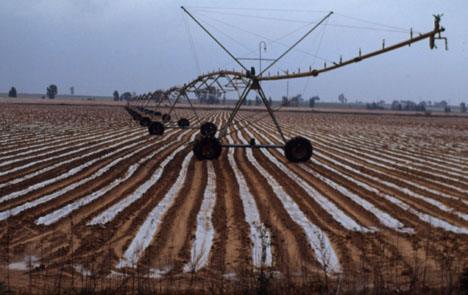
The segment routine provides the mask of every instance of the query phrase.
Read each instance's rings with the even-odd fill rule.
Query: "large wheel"
[[[141,117],[141,119],[139,121],[141,126],[146,127],[144,126],[149,126],[150,122],[151,124],[151,119],[148,117]]]
[[[163,134],[165,129],[164,125],[160,122],[156,121],[152,121],[148,126],[148,130],[150,135],[161,135]]]
[[[217,126],[214,124],[210,122],[207,122],[201,125],[201,134],[205,137],[214,137],[217,131]]]
[[[135,113],[133,116],[133,118],[135,121],[139,121],[141,119],[141,115],[139,113]]]
[[[180,118],[182,119],[178,120],[178,126],[181,127],[188,127],[190,125],[189,120],[185,118]]]
[[[285,155],[289,162],[303,162],[307,161],[311,158],[313,151],[312,145],[309,140],[303,137],[298,136],[288,141],[285,146]]]
[[[164,114],[163,116],[162,114],[162,121],[165,122],[169,122],[171,118],[172,117],[168,114]]]
[[[216,159],[220,156],[221,152],[221,145],[218,139],[211,137],[203,137],[201,138],[196,140],[193,147],[193,151],[196,157],[200,160],[207,160]]]

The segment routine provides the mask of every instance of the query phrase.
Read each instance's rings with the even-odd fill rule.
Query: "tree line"
[[[446,100],[434,103],[422,101],[423,102],[416,103],[410,100],[394,100],[391,105],[390,109],[394,111],[417,111],[426,112],[428,106],[439,107],[443,108],[445,113],[450,113],[451,109]],[[195,92],[199,104],[226,104],[226,97],[220,90],[212,86],[208,86]],[[304,100],[301,94],[298,94],[290,98],[283,96],[281,106],[296,107]],[[120,95],[117,89],[113,93],[113,101],[127,101],[136,95],[128,91]],[[366,103],[366,109],[373,110],[385,110],[384,101]],[[46,89],[46,94],[49,99],[54,99],[58,93],[58,87],[54,84],[50,84]],[[309,99],[309,107],[314,109],[316,101],[320,101],[320,96],[314,96]],[[154,100],[159,101],[164,94],[164,90],[157,90],[153,95]],[[18,94],[17,90],[13,85],[8,93],[8,97],[16,98]],[[461,102],[459,108],[461,113],[467,113],[467,107],[465,102]],[[343,104],[347,102],[347,98],[343,94],[339,94],[338,101]],[[255,100],[255,106],[263,105],[260,97],[256,95]],[[250,98],[243,103],[249,106],[253,104]],[[272,100],[270,96],[267,102],[272,106]],[[74,88],[73,85],[70,89],[72,96],[74,93]]]

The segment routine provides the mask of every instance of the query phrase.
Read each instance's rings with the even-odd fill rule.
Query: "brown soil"
[[[32,284],[38,288],[55,289],[59,277],[64,286],[90,280],[91,276],[79,272],[72,265],[78,265],[90,271],[105,289],[106,283],[115,286],[120,279],[110,278],[109,274],[122,273],[129,276],[124,281],[155,270],[170,270],[160,280],[167,282],[192,282],[193,277],[182,271],[190,260],[199,211],[207,182],[207,162],[191,158],[185,181],[161,220],[160,226],[139,258],[136,268],[119,269],[115,267],[151,211],[156,207],[179,177],[183,160],[193,151],[189,138],[198,130],[167,129],[164,137],[151,136],[116,103],[106,105],[61,105],[56,104],[31,105],[29,100],[21,100],[22,105],[9,103],[9,99],[1,99],[0,158],[20,160],[0,168],[0,172],[41,160],[39,164],[0,176],[0,183],[6,183],[69,159],[73,161],[18,183],[0,188],[0,197],[51,179],[92,160],[100,158],[88,167],[66,178],[33,190],[21,196],[0,203],[0,214],[69,186],[91,175],[106,165],[138,149],[143,149],[129,158],[121,160],[107,172],[50,201],[0,221],[0,234],[3,251],[0,281],[9,273],[10,283],[15,287],[24,289]],[[463,168],[468,166],[468,121],[456,117],[437,118],[382,116],[280,112],[277,117],[288,138],[298,135],[310,138],[316,152],[314,158],[320,165],[309,162],[303,166],[286,161],[283,150],[269,150],[275,162],[256,149],[252,151],[256,160],[274,179],[298,206],[309,222],[315,224],[326,234],[338,256],[342,273],[354,278],[363,284],[374,282],[378,275],[395,283],[405,284],[424,271],[427,280],[468,267],[468,235],[433,225],[415,215],[414,211],[404,209],[380,196],[386,194],[406,203],[419,213],[468,231],[468,172]],[[216,178],[216,201],[212,217],[214,236],[207,266],[198,273],[216,278],[234,274],[238,276],[257,272],[252,264],[252,242],[238,183],[227,156],[228,149],[224,148],[219,159],[213,161]],[[261,220],[270,232],[273,261],[271,269],[281,276],[322,275],[323,269],[308,242],[303,228],[295,222],[258,168],[249,161],[246,149],[235,149],[234,158],[255,200]],[[35,224],[38,218],[79,200],[125,176],[130,166],[163,146],[162,150],[136,168],[132,176],[95,200],[48,226]],[[129,196],[152,176],[164,160],[178,147],[184,147],[163,169],[160,179],[107,224],[90,226],[89,222],[105,210]],[[307,172],[307,167],[372,204],[412,229],[415,233],[401,233],[380,223],[375,215],[353,201],[336,187]],[[360,225],[377,230],[369,233],[347,230],[298,185],[298,179],[304,181]],[[280,138],[269,118],[242,111],[240,116],[250,132],[257,135],[257,142],[264,142],[260,133],[275,143]],[[204,121],[213,121],[220,127],[230,114],[225,111],[204,109],[199,112]],[[25,255],[35,255],[40,266],[26,270],[7,270],[6,265],[24,260]],[[409,191],[439,202],[453,211],[413,197]],[[60,153],[73,152],[77,143],[84,143],[85,150],[61,157]],[[298,177],[290,177],[276,165],[277,160]],[[178,110],[178,116],[192,116],[187,110]],[[30,153],[26,151],[44,147],[48,149]],[[234,131],[231,135],[235,143],[240,141]],[[103,137],[113,134],[108,143],[104,143]],[[42,154],[59,149],[65,149],[59,153]],[[357,185],[348,178],[363,183],[366,187]],[[78,157],[99,150],[95,155]],[[186,131],[179,142],[175,139]],[[247,133],[241,129],[243,136],[248,139]]]

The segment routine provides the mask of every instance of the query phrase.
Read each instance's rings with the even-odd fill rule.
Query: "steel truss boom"
[[[438,25],[437,21],[434,30],[418,36],[414,38],[412,37],[409,39],[382,49],[374,51],[364,55],[360,55],[351,59],[339,63],[332,66],[328,67],[318,70],[316,69],[309,71],[301,73],[296,73],[280,75],[272,76],[262,76],[257,79],[266,81],[271,80],[278,80],[296,78],[307,77],[311,76],[315,77],[321,73],[337,69],[350,64],[359,62],[366,59],[409,45],[428,38],[430,39],[430,46],[432,50],[433,46],[434,39],[446,39],[441,37],[440,38],[440,33],[444,32],[446,29]],[[439,37],[436,37],[436,34],[439,34]]]
[[[407,46],[425,39],[430,39],[430,45],[431,49],[434,48],[434,39],[447,39],[440,37],[440,34],[445,31],[445,28],[439,25],[439,20],[437,15],[434,29],[431,31],[395,44],[366,54],[357,56],[348,60],[337,63],[322,69],[315,69],[300,73],[289,73],[280,75],[266,76],[259,75],[255,77],[258,81],[280,80],[285,79],[299,78],[312,76],[315,77],[322,73],[334,70],[375,56]],[[199,76],[196,80],[202,80],[208,77],[211,77],[219,75],[231,75],[245,78],[249,78],[246,73],[227,70],[219,70]]]
[[[445,46],[447,50],[447,39],[440,34],[446,30],[439,25],[441,15],[435,15],[434,29],[426,33],[413,38],[411,30],[410,39],[385,47],[384,42],[381,49],[362,55],[360,50],[358,56],[343,62],[340,57],[340,62],[328,67],[325,65],[323,69],[315,69],[300,73],[286,73],[281,75],[267,76],[262,75],[326,20],[333,12],[329,13],[302,37],[256,76],[254,66],[250,71],[199,22],[183,7],[181,7],[214,41],[242,67],[245,72],[222,70],[200,75],[191,82],[180,87],[173,87],[160,96],[154,112],[145,108],[156,96],[150,93],[132,99],[137,109],[147,114],[154,115],[164,101],[169,101],[169,113],[162,115],[162,122],[170,123],[170,114],[175,111],[176,105],[182,98],[186,98],[200,126],[201,136],[197,138],[193,144],[193,151],[198,159],[214,159],[219,157],[222,147],[263,148],[283,148],[286,158],[291,162],[301,162],[309,160],[313,153],[313,149],[309,139],[299,136],[287,140],[264,93],[261,85],[262,81],[289,79],[307,77],[315,77],[322,73],[340,68],[402,47],[407,46],[425,39],[429,39],[429,45],[431,49],[436,48],[435,40],[445,40]],[[235,124],[234,119],[252,90],[258,94],[273,122],[284,143],[280,144],[256,144],[255,139],[251,138],[249,144],[230,144],[222,143],[221,139],[226,136],[230,127]],[[188,94],[193,93],[197,94],[204,91],[215,92],[216,94],[237,91],[238,99],[227,121],[221,128],[216,138],[217,126],[210,122],[202,123],[196,112]],[[136,121],[139,117],[141,127],[148,125],[149,134],[161,136],[164,131],[164,126],[161,122],[153,121],[146,117],[140,116],[135,110],[127,108]],[[166,128],[190,128],[188,119],[183,118],[177,121],[178,127],[170,126]]]

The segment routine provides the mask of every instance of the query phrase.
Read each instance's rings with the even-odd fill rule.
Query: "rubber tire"
[[[219,157],[221,153],[221,145],[220,141],[216,138],[210,137],[201,137],[195,141],[193,148],[193,151],[198,160],[210,160],[219,158]]]
[[[152,121],[148,126],[148,131],[150,135],[163,135],[165,129],[164,125],[160,122],[156,121]]]
[[[138,113],[136,113],[133,115],[133,118],[135,121],[139,121],[140,120],[142,116]]]
[[[150,122],[151,124],[151,119],[148,117],[141,117],[140,121],[139,119],[140,125],[140,126],[145,127],[149,126]]]
[[[169,122],[171,120],[171,116],[169,114],[166,114],[162,115],[162,121],[165,122]]]
[[[201,132],[202,136],[207,137],[214,137],[217,131],[217,126],[213,123],[209,122],[205,122],[207,123],[202,124],[200,130],[201,128]]]
[[[190,124],[189,120],[185,118],[180,118],[182,119],[179,119],[177,124],[178,124],[179,127],[188,127]]]
[[[298,136],[288,141],[285,146],[285,155],[289,162],[304,162],[308,161],[311,157],[313,153],[313,148],[309,140],[303,137]]]

